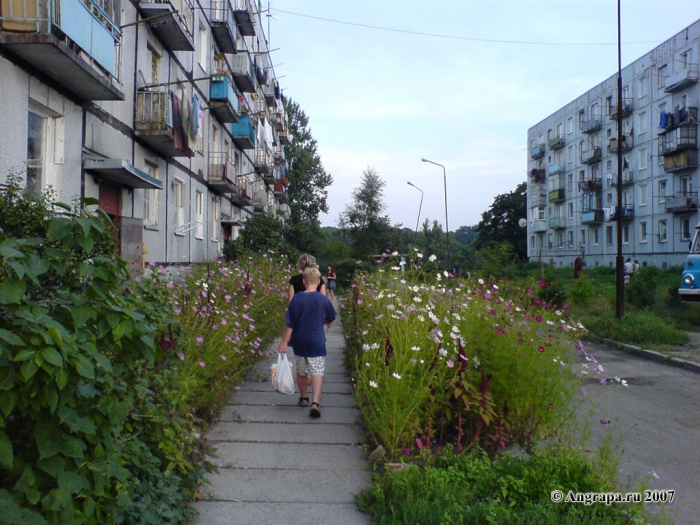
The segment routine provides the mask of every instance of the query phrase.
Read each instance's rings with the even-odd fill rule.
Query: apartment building
[[[622,106],[618,105],[618,78],[614,75],[591,89],[528,130],[528,257],[557,267],[571,265],[580,256],[588,267],[614,266],[617,252],[617,220],[620,216],[623,255],[647,264],[663,267],[683,264],[698,221],[698,186],[699,182],[697,133],[698,121],[698,58],[700,54],[700,21],[697,21],[622,70]],[[618,187],[618,155],[622,156],[622,184]],[[617,209],[618,191],[622,197],[622,207]],[[618,126],[622,126],[622,140],[618,143]]]
[[[246,218],[255,213],[268,213],[287,221],[285,145],[289,144],[287,122],[258,6],[246,0],[0,0],[0,183],[6,182],[9,173],[20,173],[29,188],[39,191],[51,187],[59,201],[70,203],[77,197],[95,197],[117,225],[121,255],[136,268],[145,260],[168,264],[199,262],[217,258],[225,243],[236,238]]]

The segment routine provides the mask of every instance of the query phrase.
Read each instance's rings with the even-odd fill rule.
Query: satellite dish
[[[521,218],[520,220],[519,218],[518,225],[523,228],[527,226],[527,220],[523,218]]]

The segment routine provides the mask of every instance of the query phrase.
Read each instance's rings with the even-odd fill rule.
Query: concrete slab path
[[[217,449],[219,473],[209,476],[209,484],[203,489],[204,499],[194,504],[200,515],[196,525],[289,525],[303,523],[318,525],[367,525],[370,518],[358,510],[353,497],[369,485],[370,477],[362,447],[365,437],[359,419],[360,413],[355,403],[350,377],[343,364],[345,346],[338,303],[334,303],[339,316],[331,328],[326,330],[328,356],[321,403],[322,418],[309,418],[309,409],[297,406],[299,394],[286,395],[271,391],[269,367],[276,358],[263,358],[250,372],[240,390],[233,394],[219,421],[206,434]]]

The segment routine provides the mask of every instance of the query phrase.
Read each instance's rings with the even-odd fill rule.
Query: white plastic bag
[[[276,363],[271,366],[271,370],[272,386],[274,390],[284,394],[295,394],[295,389],[293,373],[293,366],[287,358],[286,353],[279,352],[277,363]]]

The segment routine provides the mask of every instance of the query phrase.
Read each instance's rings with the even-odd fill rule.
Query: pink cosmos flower
[[[228,358],[224,355],[222,355],[220,356],[223,361],[227,361]]]
[[[198,345],[203,343],[204,342],[204,338],[200,337],[198,337],[197,336],[196,341]]]
[[[202,361],[200,361],[199,364],[200,367],[206,367],[206,363]]]
[[[179,353],[177,354],[180,360],[183,361],[185,360],[185,357],[183,353]]]

